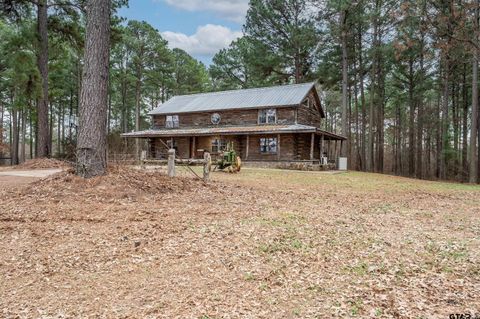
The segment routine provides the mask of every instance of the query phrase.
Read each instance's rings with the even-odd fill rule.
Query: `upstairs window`
[[[303,101],[303,105],[307,107],[308,108],[310,108],[315,109],[315,105],[313,101],[310,97],[308,97]]]
[[[275,124],[276,122],[276,109],[261,109],[263,110],[259,110],[258,123],[261,124]]]
[[[269,154],[276,153],[277,151],[277,138],[260,138],[260,152],[262,153]]]
[[[226,140],[222,139],[213,139],[212,141],[212,145],[211,150],[212,148],[212,153],[218,153],[226,150],[227,146],[227,144]]]
[[[166,125],[164,125],[168,128],[178,128],[179,126],[179,116],[177,115],[167,115],[166,118]]]
[[[310,103],[310,99],[311,98],[307,97],[304,102],[305,106],[307,106],[309,109],[311,107]]]

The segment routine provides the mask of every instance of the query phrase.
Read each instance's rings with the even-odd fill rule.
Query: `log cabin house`
[[[161,159],[166,158],[167,146],[176,149],[177,156],[183,159],[203,159],[203,152],[210,152],[213,157],[224,150],[228,142],[232,141],[235,149],[243,161],[275,162],[279,161],[290,162],[302,161],[320,163],[321,157],[336,158],[337,141],[343,142],[346,138],[320,129],[325,114],[314,83],[306,83],[262,88],[246,89],[186,95],[173,97],[149,113],[153,118],[153,129],[122,134],[125,138],[146,138],[149,142],[148,158]]]

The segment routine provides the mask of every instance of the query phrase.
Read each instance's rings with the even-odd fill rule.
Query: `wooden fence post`
[[[209,181],[210,177],[211,165],[211,156],[209,152],[205,152],[204,155],[204,161],[203,174],[203,178],[205,182]]]
[[[175,149],[169,149],[168,152],[168,176],[170,177],[174,177],[175,175]]]
[[[142,168],[144,169],[145,167],[147,155],[147,152],[144,150],[142,150],[140,155],[140,159],[141,167]]]

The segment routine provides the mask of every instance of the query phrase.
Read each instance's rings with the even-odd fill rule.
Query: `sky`
[[[129,7],[122,8],[119,12],[120,16],[133,20],[146,21],[161,32],[162,36],[168,41],[171,48],[180,48],[207,65],[211,64],[213,56],[221,49],[227,47],[234,40],[242,35],[242,27],[248,7],[248,0],[129,0]]]

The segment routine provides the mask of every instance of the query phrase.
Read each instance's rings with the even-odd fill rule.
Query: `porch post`
[[[324,148],[324,136],[325,135],[321,134],[319,144],[320,158],[324,157],[323,156],[324,150],[323,152]]]
[[[337,142],[339,141],[335,140],[335,143],[334,156],[335,163],[337,163],[337,154],[338,144]]]
[[[245,160],[247,160],[249,155],[249,135],[246,135],[246,149]]]
[[[331,144],[331,140],[328,140],[327,155],[328,158],[330,159],[332,156]]]
[[[315,133],[311,133],[311,137],[310,154],[310,160],[313,160],[314,158],[314,143]]]
[[[281,143],[280,134],[277,134],[277,159],[279,162],[280,158],[281,147],[280,145]]]
[[[192,147],[191,158],[194,159],[195,159],[196,155],[195,157],[196,153],[196,138],[197,137],[193,136],[192,143]]]

